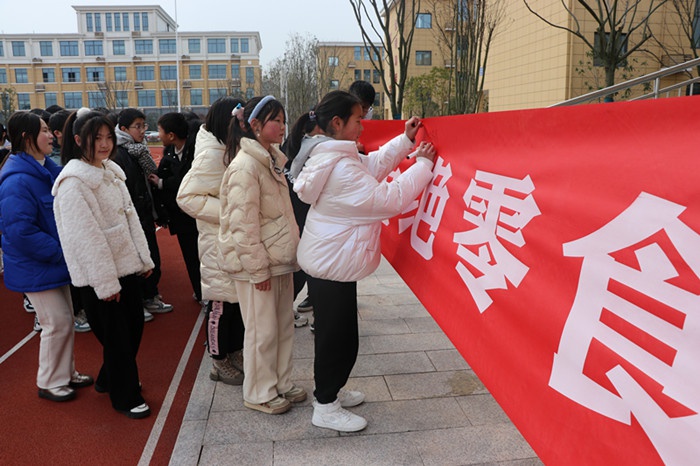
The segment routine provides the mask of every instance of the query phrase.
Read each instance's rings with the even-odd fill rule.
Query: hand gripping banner
[[[640,102],[606,104],[425,119],[418,139],[433,141],[438,151],[432,184],[405,212],[385,223],[381,250],[425,306],[546,465],[615,465],[696,464],[700,455],[700,187],[700,97],[687,97]],[[367,122],[361,141],[371,151],[403,130],[403,121]],[[406,160],[398,172],[415,162]]]

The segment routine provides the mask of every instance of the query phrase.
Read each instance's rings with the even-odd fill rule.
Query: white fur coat
[[[73,284],[78,287],[91,286],[101,300],[118,293],[121,289],[118,279],[128,275],[145,272],[154,268],[144,233],[124,182],[125,176],[120,167],[110,160],[104,161],[104,168],[99,168],[79,160],[70,160],[56,180],[52,193],[55,197],[54,211],[61,243]]]

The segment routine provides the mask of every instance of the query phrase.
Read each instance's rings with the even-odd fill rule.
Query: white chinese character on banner
[[[694,464],[700,456],[700,360],[700,298],[696,293],[680,287],[674,279],[680,275],[664,250],[655,235],[665,235],[677,254],[687,264],[695,278],[700,277],[700,235],[678,219],[685,207],[643,192],[627,209],[609,223],[586,237],[564,244],[564,256],[583,258],[577,293],[565,325],[553,364],[549,386],[580,404],[612,419],[629,424],[633,414],[666,464]],[[663,387],[663,394],[694,414],[670,417],[622,365],[616,365],[605,374],[617,394],[584,374],[584,367],[590,357],[589,350],[594,340]],[[631,340],[609,322],[623,322],[638,332],[642,332],[650,338]],[[617,261],[612,255],[626,250],[633,252],[639,266],[632,267]],[[658,309],[664,309],[683,317],[673,322],[664,319]],[[621,289],[633,289],[634,303],[614,292]],[[665,347],[664,357],[650,348],[650,344]]]
[[[457,255],[481,273],[478,278],[461,262],[457,262],[456,269],[469,290],[480,312],[484,312],[493,302],[486,290],[506,289],[507,285],[506,279],[517,288],[529,269],[529,268],[515,257],[501,244],[500,239],[521,248],[525,243],[521,231],[532,219],[541,214],[532,194],[534,186],[528,175],[523,180],[481,171],[477,171],[463,197],[467,208],[463,215],[464,219],[478,227],[468,231],[454,233],[453,241],[458,244]],[[513,193],[519,193],[526,197],[522,198],[506,193],[506,190]],[[474,246],[478,252],[474,253],[465,246]]]

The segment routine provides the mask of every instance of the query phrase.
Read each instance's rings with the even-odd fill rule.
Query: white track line
[[[201,326],[204,319],[204,313],[200,312],[197,320],[192,330],[190,337],[181,357],[175,373],[153,427],[138,464],[140,466],[149,466],[156,447],[163,430],[165,422],[169,414],[174,397],[180,385],[185,368],[193,350]]]
[[[31,331],[25,338],[18,343],[0,358],[0,364],[1,364],[16,352],[37,334],[38,332]]]

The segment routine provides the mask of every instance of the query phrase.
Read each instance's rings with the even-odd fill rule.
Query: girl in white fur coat
[[[143,314],[140,288],[141,278],[150,275],[153,266],[145,236],[124,181],[126,176],[119,166],[110,160],[116,146],[113,125],[99,112],[91,112],[77,119],[75,113],[67,120],[61,159],[65,166],[52,188],[55,198],[54,209],[59,235],[72,282],[80,293],[90,325],[104,348],[104,361],[95,385],[97,392],[109,392],[113,408],[132,418],[143,418],[151,413],[141,394],[136,358],[143,330]]]

